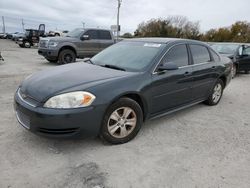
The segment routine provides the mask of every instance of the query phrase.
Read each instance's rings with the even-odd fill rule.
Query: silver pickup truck
[[[95,55],[107,47],[115,43],[115,40],[111,31],[109,30],[98,29],[94,29],[88,28],[90,29],[77,28],[70,32],[64,37],[52,37],[42,38],[39,43],[38,53],[46,58],[50,62],[57,62],[60,64],[64,64],[74,62],[76,58],[82,58],[91,57]]]

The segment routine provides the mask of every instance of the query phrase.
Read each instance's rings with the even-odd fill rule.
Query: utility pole
[[[119,21],[120,13],[120,9],[122,0],[117,0],[118,2],[118,6],[117,19],[117,40],[118,40],[120,33],[120,25]]]
[[[2,16],[2,20],[3,28],[3,32],[5,35],[5,23],[4,16]]]
[[[85,26],[85,22],[82,22],[83,28],[84,30]]]
[[[24,27],[25,23],[24,25],[24,20],[22,18],[22,25],[23,33],[25,31]]]

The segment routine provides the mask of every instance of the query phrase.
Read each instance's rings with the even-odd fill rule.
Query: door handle
[[[212,66],[211,69],[215,69],[216,67],[217,66]]]

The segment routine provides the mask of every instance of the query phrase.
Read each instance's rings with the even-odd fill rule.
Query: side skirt
[[[206,101],[204,100],[200,100],[193,103],[190,103],[186,105],[182,106],[178,108],[172,109],[174,110],[167,111],[163,113],[155,115],[154,115],[147,120],[151,120],[165,116],[178,111],[185,109],[200,103]]]

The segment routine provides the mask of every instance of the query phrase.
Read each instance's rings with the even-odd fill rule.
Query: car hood
[[[48,98],[61,93],[65,91],[70,91],[71,88],[77,88],[75,87],[81,88],[78,90],[84,90],[93,86],[94,86],[123,77],[136,74],[132,72],[126,72],[112,69],[90,64],[86,63],[73,63],[75,64],[63,65],[58,67],[45,70],[34,74],[24,80],[20,87],[22,93],[40,102],[45,102]]]

